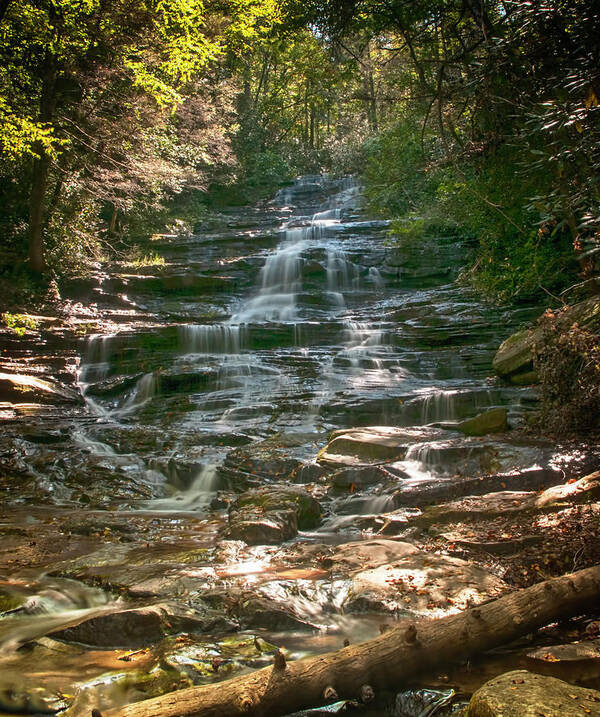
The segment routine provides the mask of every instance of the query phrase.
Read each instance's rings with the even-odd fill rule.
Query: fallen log
[[[397,689],[418,675],[502,645],[557,620],[580,614],[589,607],[598,605],[600,594],[600,565],[547,581],[506,595],[487,603],[444,618],[402,621],[398,626],[371,640],[342,648],[339,651],[289,662],[278,652],[273,666],[215,684],[184,689],[108,712],[104,717],[223,717],[281,715],[339,699],[371,699],[382,689]]]

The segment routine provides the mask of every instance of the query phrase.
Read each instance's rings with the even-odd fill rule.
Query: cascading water
[[[186,325],[179,327],[181,350],[182,354],[203,354],[208,355],[217,354],[236,355],[241,352],[244,338],[243,328],[237,325],[219,324],[212,325]]]
[[[274,254],[268,258],[261,272],[261,287],[257,296],[250,300],[245,307],[231,318],[231,324],[244,324],[259,321],[291,321],[296,315],[296,296],[301,287],[302,271],[302,259],[301,254],[306,245],[305,239],[301,239],[285,245]],[[296,233],[301,230],[293,229],[291,233]]]
[[[168,513],[194,511],[206,507],[214,496],[219,484],[216,465],[208,464],[200,469],[187,488],[175,491],[169,497],[156,499],[147,502],[141,506],[151,511],[164,512]]]
[[[27,599],[43,590],[25,588],[25,610],[0,616],[6,629],[0,636],[13,646],[82,620],[102,620],[114,610],[145,608],[179,603],[201,620],[180,640],[169,633],[178,621],[159,623],[155,646],[131,655],[129,643],[110,668],[86,663],[62,690],[66,695],[74,683],[91,701],[77,706],[73,715],[118,707],[123,696],[103,691],[147,659],[170,676],[177,669],[199,682],[217,680],[215,656],[236,654],[226,667],[252,669],[273,659],[254,647],[262,639],[287,646],[293,656],[340,647],[344,629],[368,639],[378,632],[382,614],[340,615],[355,587],[353,574],[336,567],[334,576],[312,557],[312,543],[345,543],[374,535],[401,538],[411,510],[398,500],[399,485],[439,485],[466,476],[532,463],[532,447],[510,446],[495,437],[471,438],[452,430],[456,422],[500,404],[518,410],[517,389],[491,388],[487,378],[492,353],[506,329],[503,316],[466,295],[464,288],[451,283],[460,265],[460,243],[437,244],[415,256],[414,248],[390,247],[386,223],[367,219],[360,209],[360,190],[352,180],[330,180],[312,175],[281,191],[275,204],[225,214],[223,233],[166,239],[159,247],[166,260],[159,276],[126,276],[127,291],[146,312],[120,321],[121,330],[107,337],[90,337],[79,376],[89,406],[73,408],[75,430],[57,430],[42,436],[24,431],[14,439],[19,469],[30,461],[22,484],[45,493],[41,518],[21,503],[17,537],[35,520],[33,538],[61,529],[52,571],[109,587],[86,600],[40,602],[50,610],[41,616]],[[332,430],[364,426],[407,427],[409,445],[390,461],[368,459],[357,468],[331,469],[315,459]],[[272,545],[258,531],[255,546],[244,530],[276,530],[280,514],[261,502],[248,518],[241,494],[271,495],[293,483],[304,484],[322,507],[318,525],[276,538]],[[9,652],[19,686],[24,653],[49,661],[30,670],[35,689],[56,666],[52,651],[58,643],[51,635],[47,644]],[[239,664],[235,646],[221,633],[248,616],[252,633],[239,635],[247,661]],[[297,627],[327,625],[328,632],[305,631],[301,638]],[[54,581],[45,565],[39,582]],[[24,567],[28,587],[34,566]],[[86,671],[99,679],[90,689]],[[290,630],[278,630],[282,614]]]

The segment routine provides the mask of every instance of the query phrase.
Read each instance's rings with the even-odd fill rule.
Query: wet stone
[[[382,463],[400,460],[404,458],[410,446],[426,439],[441,435],[441,431],[435,429],[421,428],[408,428],[400,429],[387,426],[344,429],[332,433],[328,445],[318,454],[318,461],[322,464],[332,467],[357,466],[380,462]]]
[[[203,594],[203,599],[214,609],[225,613],[233,620],[238,620],[241,629],[251,629],[262,628],[273,631],[290,630],[314,630],[318,627],[295,609],[293,605],[280,603],[251,591],[237,588],[212,590]]]
[[[232,624],[207,609],[202,613],[175,603],[161,603],[138,608],[112,611],[100,615],[82,619],[78,623],[52,633],[54,638],[104,648],[116,648],[120,647],[135,648],[150,644],[162,639],[165,635],[184,631],[201,632],[230,629]]]
[[[60,693],[36,684],[29,684],[29,681],[23,682],[22,678],[15,674],[5,673],[0,676],[0,712],[12,714],[54,714],[60,712],[69,706],[69,701]]]
[[[378,466],[370,466],[366,467],[341,469],[334,472],[331,476],[331,483],[336,489],[347,490],[351,488],[360,489],[361,487],[374,485],[392,480],[395,482],[399,479],[398,475],[389,474],[390,472]]]
[[[92,710],[100,708],[101,714],[103,709],[108,709],[118,704],[129,704],[160,696],[176,690],[192,686],[192,682],[186,675],[174,670],[155,665],[150,669],[112,671],[103,673],[81,684],[75,701],[71,708],[64,713],[65,717],[74,717],[91,714]]]
[[[224,464],[220,467],[219,472],[223,477],[231,482],[236,486],[241,486],[248,484],[257,483],[261,480],[277,481],[288,478],[296,472],[302,465],[301,461],[289,455],[289,451],[284,447],[279,446],[270,441],[263,441],[238,448],[228,453]]]
[[[548,717],[581,717],[600,714],[600,692],[569,684],[556,678],[534,674],[525,670],[516,670],[504,674],[488,682],[473,695],[468,708],[469,717],[538,717],[542,714]]]
[[[465,496],[476,496],[501,490],[532,491],[562,483],[564,479],[564,472],[556,468],[535,468],[517,470],[510,473],[501,473],[467,478],[455,476],[451,479],[443,480],[436,478],[416,483],[408,482],[400,484],[400,488],[394,495],[394,504],[401,506],[425,505],[437,502],[441,502]]]
[[[404,557],[368,570],[363,570],[354,574],[349,594],[344,603],[344,609],[349,612],[375,611],[380,612],[427,614],[433,616],[457,612],[492,597],[496,597],[508,587],[502,580],[487,570],[463,560],[446,556],[440,556],[416,550]]]
[[[176,638],[168,638],[157,648],[164,663],[172,669],[184,674],[195,684],[201,684],[218,679],[228,678],[245,669],[257,669],[271,665],[273,661],[273,654],[277,647],[262,639],[257,638],[254,634],[250,635],[239,634],[216,641],[203,641],[189,635],[182,635]]]
[[[318,502],[307,491],[299,487],[271,486],[266,488],[249,491],[241,495],[230,508],[229,515],[229,524],[224,533],[230,539],[243,540],[250,545],[279,543],[293,538],[299,530],[314,528],[320,522],[321,508]]]

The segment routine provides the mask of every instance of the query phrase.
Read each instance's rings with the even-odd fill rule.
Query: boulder
[[[251,545],[262,544],[276,544],[293,538],[300,529],[311,529],[319,524],[321,516],[321,505],[305,490],[299,486],[270,486],[265,488],[248,491],[240,496],[232,506],[229,515],[229,524],[224,533],[229,539],[242,540]]]
[[[497,374],[514,384],[522,385],[537,382],[537,375],[534,368],[534,349],[545,341],[546,326],[541,325],[536,327],[519,331],[506,339],[499,348],[492,362],[492,367]],[[600,300],[597,296],[573,305],[564,310],[553,319],[558,329],[565,330],[576,323],[593,331],[598,331],[600,327]]]
[[[206,610],[202,613],[175,603],[161,603],[137,608],[105,611],[100,614],[88,615],[52,633],[54,638],[105,648],[136,648],[156,642],[166,635],[183,631],[202,632],[215,628],[231,628],[222,617]]]
[[[380,466],[373,466],[343,468],[334,472],[331,477],[331,482],[334,487],[341,490],[346,491],[352,487],[361,488],[374,485],[388,481],[391,479],[397,480],[399,477],[392,474]]]
[[[83,399],[79,393],[53,381],[29,375],[22,374],[0,373],[0,401],[5,401],[13,403],[30,403],[34,402],[41,403],[83,403]]]
[[[468,436],[481,436],[493,433],[505,432],[508,428],[507,419],[507,409],[503,407],[497,407],[481,413],[474,417],[460,422],[456,426],[457,430]]]
[[[276,481],[287,480],[303,465],[300,460],[290,455],[289,447],[284,440],[279,438],[269,439],[240,447],[228,453],[223,465],[219,469],[220,475],[236,486],[254,484],[265,481]]]
[[[332,467],[341,468],[345,466],[352,467],[403,460],[409,447],[428,438],[432,439],[441,435],[441,431],[429,428],[398,428],[386,426],[372,427],[343,429],[332,433],[329,442],[319,453],[317,459],[319,463]]]
[[[468,708],[468,717],[554,717],[583,717],[600,714],[600,692],[572,685],[556,678],[534,674],[525,670],[515,670],[499,676],[487,682],[473,695]]]
[[[521,384],[534,383],[538,378],[533,366],[533,357],[534,347],[542,339],[542,328],[520,330],[512,335],[501,344],[492,362],[492,367],[497,374],[513,383]]]
[[[480,603],[503,592],[507,586],[500,578],[483,568],[461,559],[435,555],[414,548],[399,558],[373,568],[361,570],[352,576],[352,582],[344,606],[346,612],[372,611],[398,613],[399,611],[437,616],[460,611],[471,605]]]

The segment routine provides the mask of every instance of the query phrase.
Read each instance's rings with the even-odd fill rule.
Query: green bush
[[[24,336],[28,330],[37,330],[37,323],[36,319],[29,315],[25,314],[15,314],[8,312],[1,313],[2,320],[7,327],[13,330],[16,335],[20,337]]]
[[[541,396],[541,409],[537,420],[542,428],[556,434],[564,434],[600,428],[600,413],[598,409],[600,402],[600,336],[574,323],[567,331],[562,331],[552,323],[547,330],[543,347],[536,356],[535,363],[540,382]]]
[[[367,161],[364,176],[366,197],[372,210],[386,215],[401,216],[411,212],[422,212],[434,201],[437,187],[437,179],[434,172],[428,170],[428,162],[434,147],[429,143],[422,143],[420,129],[418,123],[409,119],[402,119],[376,136],[367,140],[364,146]]]

